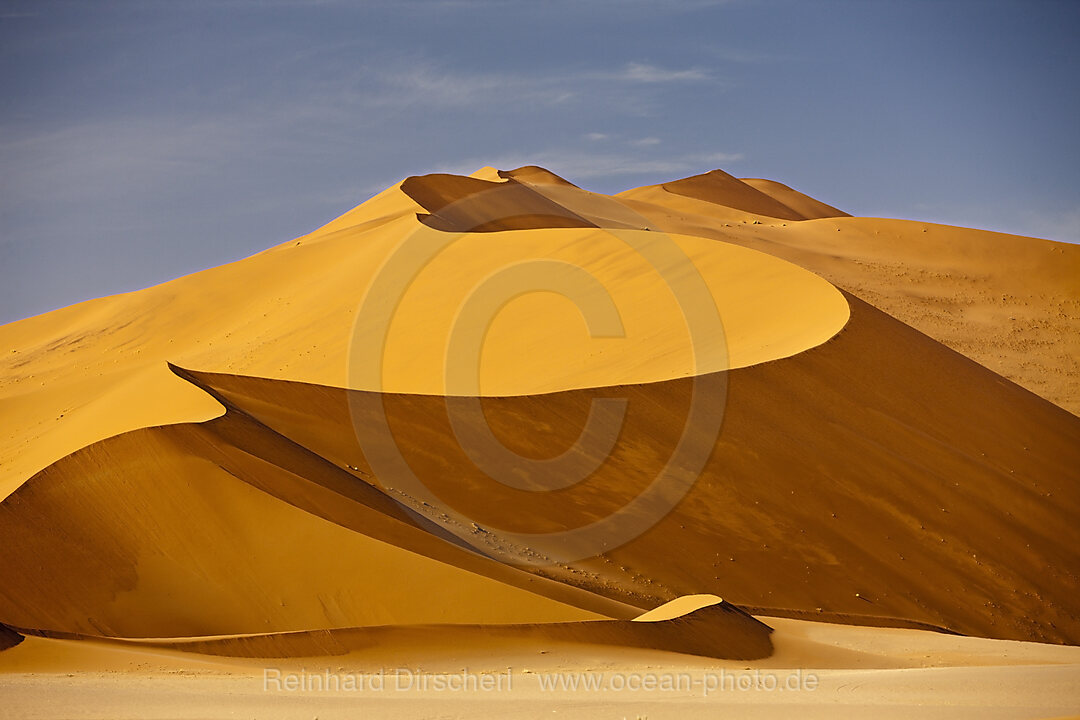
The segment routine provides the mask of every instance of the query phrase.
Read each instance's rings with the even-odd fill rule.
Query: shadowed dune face
[[[348,386],[349,349],[361,293],[394,244],[420,227],[414,216],[426,209],[394,186],[312,233],[245,260],[131,294],[93,301],[1,327],[0,344],[16,352],[0,354],[0,456],[0,497],[4,497],[36,471],[94,441],[139,427],[207,419],[221,413],[221,407],[164,369],[167,361],[204,370]],[[669,192],[656,185],[607,197],[558,182],[553,174],[526,168],[506,173],[552,200],[566,211],[616,229],[629,225],[723,241],[773,255],[805,268],[1076,414],[1080,406],[1080,295],[1080,246],[902,221],[847,217],[794,223],[760,216],[754,225],[746,211]],[[691,367],[684,343],[670,356],[652,346],[622,355],[662,369],[628,375],[612,365],[607,338],[569,346],[603,377],[588,382],[641,382],[676,376]],[[507,310],[500,324],[508,343],[518,342],[522,328],[542,329],[534,313],[558,327],[581,328],[567,336],[587,340],[586,329],[571,302],[539,295]],[[564,377],[552,383],[553,361],[541,374],[526,362],[508,390],[490,391],[530,393],[572,387]],[[804,313],[793,324],[806,328],[806,317],[821,313],[802,301],[781,300],[781,311]],[[518,356],[535,359],[564,346],[550,335]],[[752,320],[763,299],[780,298],[774,287],[743,307],[752,327],[770,327]],[[426,385],[384,386],[390,391],[441,392],[436,380]],[[431,347],[410,348],[401,345],[405,359],[431,355]],[[503,243],[519,242],[517,234],[497,234]],[[499,179],[496,170],[482,176]]]
[[[576,228],[597,226],[511,178],[499,183],[454,175],[437,174],[407,178],[401,185],[401,190],[431,213],[418,216],[421,222],[435,229],[452,232],[488,232],[537,228]]]
[[[630,190],[612,198],[587,192],[542,169],[528,167],[499,174],[522,181],[563,208],[564,217],[582,218],[604,228],[648,227],[676,233],[709,237],[766,252],[805,267],[964,354],[1076,414],[1080,406],[1080,308],[1080,247],[980,231],[860,217],[833,223],[776,224],[775,220],[822,220],[851,217],[844,212],[771,180],[735,178],[719,170],[659,186]],[[757,225],[750,225],[745,213],[758,214]],[[533,227],[544,227],[543,218],[535,217]],[[477,205],[484,193],[476,191]]]
[[[122,637],[158,637],[297,630],[324,627],[442,622],[544,622],[632,616],[634,609],[494,563],[443,539],[448,534],[420,520],[376,489],[235,411],[206,423],[142,429],[97,443],[62,460],[32,479],[0,506],[4,588],[0,589],[0,617],[19,627]]]
[[[583,566],[578,582],[616,597],[664,599],[696,591],[723,594],[737,604],[904,618],[989,637],[1075,641],[1077,542],[1073,519],[1080,510],[1075,467],[1080,466],[1080,420],[1009,383],[872,308],[849,297],[858,309],[848,327],[830,343],[785,360],[730,372],[722,432],[706,467],[676,510],[643,536]],[[573,444],[591,401],[617,392],[629,403],[618,444],[583,484],[553,493],[530,493],[493,482],[458,447],[443,398],[385,395],[381,400],[409,466],[442,502],[474,518],[484,532],[466,528],[466,537],[487,553],[514,552],[514,533],[553,532],[590,523],[628,502],[658,474],[678,441],[693,381],[681,381],[519,398],[485,398],[484,411],[497,436],[524,457],[553,457]],[[345,396],[320,407],[318,422],[297,409],[308,405],[304,386],[271,387],[259,380],[197,376],[226,402],[248,409],[263,422],[338,463],[374,472],[363,460],[363,420],[358,444],[331,426],[351,422]],[[394,478],[375,475],[377,482],[394,491]],[[671,563],[672,547],[679,548],[679,563]],[[543,553],[543,536],[530,549]],[[275,397],[291,410],[274,409]]]
[[[580,189],[574,184],[544,168],[536,166],[524,166],[513,170],[496,172],[500,178],[514,179],[532,185],[560,186]]]
[[[408,538],[398,509],[404,506],[481,553],[621,602],[648,608],[684,593],[721,592],[738,605],[921,622],[988,637],[1078,642],[1076,514],[1080,511],[1074,468],[1080,467],[1080,421],[851,297],[855,312],[847,328],[829,343],[784,360],[730,372],[722,433],[701,473],[673,511],[638,537],[591,560],[545,564],[572,551],[556,532],[594,522],[632,501],[665,466],[679,440],[694,379],[482,400],[484,412],[498,438],[523,457],[552,458],[572,445],[594,399],[624,397],[628,409],[617,443],[583,483],[551,492],[521,490],[495,482],[460,449],[443,396],[379,395],[400,452],[436,500],[422,501],[404,491],[399,478],[381,473],[368,462],[364,418],[350,409],[350,396],[368,394],[272,380],[189,372],[184,374],[231,408],[225,418],[207,424],[139,431],[94,445],[37,476],[1,506],[5,553],[0,619],[21,626],[103,633],[79,618],[101,618],[109,606],[115,621],[133,622],[133,607],[161,607],[154,630],[126,634],[195,634],[253,617],[274,617],[275,628],[327,620],[296,597],[241,598],[228,554],[226,536],[191,539],[181,531],[190,507],[222,507],[244,518],[266,517],[272,509],[293,519],[253,526],[232,543],[242,556],[303,519],[325,529],[304,542],[305,552],[362,564],[373,551],[344,531],[345,527],[389,541],[385,553],[408,546],[456,567],[466,563],[449,542]],[[167,632],[178,611],[153,600],[165,568],[130,554],[145,541],[144,523],[176,529],[155,535],[155,548],[171,537],[171,557],[217,557],[199,586],[235,595],[234,616],[182,620],[183,633]],[[364,579],[341,584],[348,566],[313,574],[298,568],[288,573],[290,592],[337,598],[338,627],[365,623],[375,588]],[[266,455],[251,434],[216,429],[241,410],[260,425],[287,438],[333,468],[321,474]],[[378,568],[408,567],[418,582],[438,575],[394,555]],[[179,455],[148,449],[147,435],[184,443]],[[429,610],[393,601],[395,618],[419,619]],[[463,599],[454,609],[461,621],[489,606]],[[207,427],[215,439],[199,444],[179,438]],[[222,605],[203,599],[184,604],[186,614]],[[559,613],[589,604],[564,595]],[[201,495],[230,489],[230,501],[212,502]],[[267,572],[257,586],[272,589],[282,576]],[[111,506],[121,487],[131,509]],[[341,508],[342,497],[354,499],[357,517]],[[350,607],[341,597],[367,598],[364,608]],[[87,517],[67,530],[56,518]],[[471,564],[471,572],[489,574],[493,565]],[[451,511],[472,518],[475,525],[454,521]],[[395,504],[367,491],[377,485]]]
[[[664,184],[660,186],[666,191],[704,201],[723,205],[759,215],[788,220],[803,220],[807,218],[776,198],[720,170],[715,170],[708,173]]]
[[[0,624],[0,652],[16,646],[24,640],[23,636],[4,625]]]

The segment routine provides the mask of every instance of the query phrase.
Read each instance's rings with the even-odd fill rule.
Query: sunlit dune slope
[[[659,230],[709,237],[776,255],[808,269],[1002,375],[1076,414],[1080,413],[1080,265],[1080,246],[1005,234],[910,221],[855,217],[841,217],[797,222],[785,221],[732,208],[735,200],[719,195],[700,200],[666,190],[667,185],[640,188],[615,195]]]
[[[167,360],[274,377],[289,377],[342,386],[347,380],[346,359],[349,334],[358,302],[354,277],[369,275],[386,249],[377,238],[409,232],[420,208],[395,185],[308,235],[243,260],[136,292],[93,300],[0,327],[0,497],[6,496],[33,473],[87,444],[126,431],[159,424],[205,420],[223,412],[217,403],[168,371]]]
[[[952,718],[1022,717],[1067,717],[1076,705],[1077,648],[886,629],[858,628],[779,620],[771,637],[776,652],[760,660],[721,660],[638,647],[615,647],[501,633],[453,627],[450,643],[441,630],[425,633],[399,628],[380,630],[380,644],[350,648],[346,654],[267,659],[202,654],[161,647],[158,643],[87,639],[70,640],[29,636],[16,648],[0,653],[5,709],[16,718],[39,712],[45,696],[53,706],[76,708],[95,717],[217,717],[232,708],[248,716],[352,717],[359,702],[368,713],[404,718],[456,715],[486,717],[511,715],[526,706],[535,714],[593,718],[601,705],[609,715],[712,719],[720,715],[788,718],[797,704],[799,717],[826,720],[842,715],[907,718],[935,713]],[[646,677],[658,679],[658,691],[600,691],[588,686],[541,689],[547,678],[614,676]],[[433,691],[419,682],[438,673],[461,680],[462,669],[499,676],[497,691]],[[335,653],[372,631],[329,631],[303,649]],[[273,690],[275,671],[310,678],[307,693]],[[778,677],[776,691],[735,692],[736,684],[767,676]],[[718,681],[711,693],[673,690],[708,678]],[[787,693],[784,678],[815,683],[812,692]],[[344,684],[351,679],[363,684],[363,691]],[[267,692],[267,666],[271,666],[271,691]]]
[[[651,381],[745,366],[794,354],[825,341],[842,328],[849,312],[840,292],[817,276],[764,254],[698,238],[646,232],[570,229],[557,232],[540,230],[433,237],[441,252],[405,283],[406,276],[416,264],[406,255],[405,269],[385,272],[380,279],[399,280],[404,292],[389,291],[398,302],[384,342],[378,322],[358,323],[351,347],[354,372],[360,356],[381,353],[382,385],[351,377],[349,387],[432,394],[507,395]],[[451,372],[459,369],[473,379],[458,382]],[[477,368],[470,356],[484,346]]]
[[[400,392],[514,394],[663,379],[775,359],[821,343],[844,326],[847,305],[834,287],[814,274],[761,253],[696,237],[579,228],[452,235],[429,228],[415,219],[420,207],[395,187],[314,233],[246,259],[137,292],[93,301],[0,327],[0,405],[1,496],[50,463],[94,441],[140,427],[208,419],[222,412],[216,403],[180,382],[166,370],[166,362],[207,370]],[[484,336],[479,372],[448,387],[442,358],[459,309],[493,273],[520,264],[518,275],[498,278],[486,289],[511,293],[500,312],[498,296],[478,311],[497,315]],[[376,305],[402,301],[381,354],[386,374],[350,375],[350,352],[371,353],[384,342],[356,317],[375,279],[401,278],[401,289],[375,297]],[[691,342],[683,310],[689,291],[703,312],[716,306],[722,327],[714,321]],[[568,299],[557,294],[562,284],[576,282],[566,268],[596,277],[585,296]],[[389,259],[420,260],[417,278],[395,276]],[[514,286],[531,284],[543,291],[513,298]],[[599,311],[609,321],[600,327],[590,325]]]
[[[312,457],[242,418],[226,417],[202,426],[179,425],[131,432],[81,450],[35,477],[0,506],[4,581],[0,596],[0,615],[7,624],[29,628],[132,637],[264,632],[330,627],[443,622],[488,623],[575,620],[624,614],[616,605],[479,558],[410,525],[395,504],[370,487]],[[590,605],[602,614],[566,604]]]
[[[852,297],[854,312],[848,326],[832,341],[793,357],[729,372],[725,397],[702,403],[723,415],[722,432],[698,479],[675,509],[644,535],[593,560],[546,566],[544,573],[645,608],[684,593],[719,593],[737,605],[916,621],[987,637],[1075,642],[1080,636],[1077,577],[1080,499],[1075,468],[1080,467],[1080,420]],[[483,400],[484,413],[498,440],[526,458],[552,458],[571,446],[584,426],[593,400],[627,398],[626,414],[615,447],[585,448],[599,454],[596,470],[574,487],[540,494],[495,483],[460,449],[443,397],[389,394],[381,399],[397,446],[431,495],[423,508],[412,484],[367,462],[364,431],[371,421],[344,392],[292,383],[193,372],[192,377],[227,402],[341,467],[350,466],[438,521],[448,507],[472,519],[478,526],[442,518],[441,525],[493,556],[524,564],[574,556],[575,549],[554,533],[601,520],[645,490],[669,458],[683,431],[694,383],[690,380]]]
[[[653,622],[664,621],[690,614],[723,602],[718,596],[707,594],[697,594],[679,597],[640,615],[632,620],[636,622]]]

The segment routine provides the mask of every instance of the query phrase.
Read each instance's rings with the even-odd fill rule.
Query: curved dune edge
[[[659,650],[719,659],[758,660],[770,656],[773,648],[770,638],[772,628],[729,604],[720,602],[682,613],[675,617],[637,623],[626,620],[603,620],[533,624],[501,624],[405,625],[317,630],[285,633],[207,637],[130,639],[22,629],[21,633],[45,638],[105,642],[131,647],[167,649],[199,654],[244,658],[291,658],[336,657],[376,648],[410,648],[456,645],[473,649],[522,642],[535,646],[553,642],[559,643]]]
[[[385,623],[362,592],[331,615],[315,601],[335,595],[344,576],[364,578],[363,555],[384,559],[392,572],[413,568],[429,581],[464,570],[545,597],[531,600],[547,621],[571,611],[629,618],[676,595],[721,591],[738,606],[788,608],[911,620],[983,636],[1068,642],[1076,639],[1075,546],[1074,518],[1080,504],[1067,469],[1080,464],[1080,421],[851,297],[855,314],[836,340],[791,358],[730,372],[723,433],[693,489],[677,509],[636,540],[589,561],[544,565],[545,579],[519,572],[491,559],[522,563],[575,550],[538,540],[528,547],[507,544],[499,528],[543,534],[584,525],[621,507],[648,483],[679,439],[693,382],[682,379],[619,389],[630,402],[622,439],[589,480],[570,492],[534,494],[495,486],[464,457],[446,420],[446,398],[403,394],[379,396],[407,459],[442,502],[472,516],[472,527],[449,524],[368,463],[354,431],[351,391],[277,380],[177,370],[231,410],[216,421],[136,431],[82,450],[41,473],[0,506],[3,559],[0,620],[23,626],[117,635],[170,635],[257,630],[266,618],[286,629]],[[612,390],[590,389],[532,396],[484,399],[485,414],[502,440],[521,453],[550,458],[573,442],[592,401]],[[265,529],[249,519],[272,511],[292,518],[277,524],[301,532],[333,524],[281,560],[300,565],[305,554],[356,566],[264,571],[249,582],[263,594],[231,593],[230,553],[260,555]],[[134,562],[132,548],[159,549],[138,530],[146,523],[178,528],[172,557],[212,557],[222,568],[190,582],[167,581],[172,561]],[[208,513],[244,540],[189,534],[187,508],[208,504],[233,514]],[[433,610],[414,595],[394,599],[392,621],[416,623]],[[445,609],[462,623],[479,611],[463,588],[462,604]],[[57,533],[43,533],[58,518],[88,518]],[[434,525],[410,525],[399,518],[407,506]],[[490,557],[481,560],[456,543],[463,543]],[[483,598],[486,579],[470,585]],[[161,616],[147,619],[145,607],[157,607]],[[188,547],[194,537],[214,549]],[[113,507],[119,490],[130,502]],[[350,529],[373,537],[349,538]]]
[[[149,399],[166,396],[175,380],[164,368],[166,360],[190,367],[344,387],[348,385],[345,359],[356,302],[350,291],[365,265],[373,262],[381,235],[410,232],[425,209],[402,191],[398,183],[314,232],[244,260],[140,291],[84,303],[0,327],[0,345],[18,352],[0,355],[0,400],[17,411],[0,413],[0,499],[52,461],[97,440],[138,427],[208,419],[219,413],[196,391],[187,402],[148,404]],[[1080,270],[1080,246],[923,223],[869,218],[840,218],[789,223],[673,193],[654,185],[608,197],[580,190],[543,169],[490,170],[476,178],[497,181],[514,178],[599,225],[635,222],[668,232],[712,238],[749,247],[802,266],[1077,415],[1080,406],[1080,290],[1074,280]],[[138,413],[114,412],[132,377],[140,376]],[[93,394],[61,390],[62,386],[94,388]],[[551,193],[578,190],[571,200]],[[316,323],[304,309],[318,308]],[[743,180],[760,188],[769,181]],[[320,284],[300,281],[318,275]]]
[[[639,539],[559,577],[602,593],[645,592],[655,607],[674,595],[713,592],[745,607],[779,607],[853,615],[878,615],[981,636],[1068,642],[1080,636],[1073,618],[1076,582],[1065,569],[1075,565],[1072,522],[1080,504],[1068,468],[1080,462],[1080,420],[851,297],[856,313],[835,340],[789,359],[730,372],[723,432],[714,454],[681,507]],[[678,380],[619,389],[630,400],[624,442],[578,492],[591,496],[587,504],[574,503],[571,495],[526,493],[498,487],[478,474],[454,443],[442,397],[384,395],[389,420],[413,469],[445,503],[471,515],[486,531],[460,533],[483,550],[513,559],[513,549],[500,547],[497,527],[542,533],[582,525],[619,507],[648,483],[659,466],[640,457],[664,458],[677,441],[692,383]],[[192,373],[190,379],[298,443],[367,479],[374,474],[351,430],[350,393],[275,381]],[[521,453],[548,458],[573,443],[593,398],[607,396],[599,389],[526,397],[484,399],[485,413],[500,438]],[[1003,549],[1002,537],[1032,548],[1019,555]],[[392,476],[376,479],[393,494],[399,491]],[[651,585],[641,585],[619,567],[647,576]],[[671,547],[681,548],[678,565],[671,563]],[[533,434],[521,429],[534,423],[545,431]],[[856,563],[862,573],[844,572],[847,563]],[[709,508],[738,508],[737,512],[715,512]],[[441,479],[452,466],[454,482]],[[607,580],[593,583],[589,571]]]
[[[213,421],[138,430],[89,446],[42,471],[0,505],[0,557],[3,561],[0,619],[21,627],[123,637],[225,634],[390,624],[551,622],[635,616],[637,609],[564,584],[525,573],[471,552],[438,528],[418,521],[382,492],[234,410]]]
[[[369,322],[356,326],[349,367],[359,368],[368,354],[381,348],[382,382],[354,373],[344,385],[353,389],[428,395],[511,396],[660,381],[744,367],[788,357],[824,343],[842,329],[851,312],[838,289],[814,274],[760,252],[689,236],[664,236],[638,230],[558,229],[469,234],[456,239],[414,278],[397,305],[385,343],[380,342],[379,326]],[[585,286],[584,307],[554,292],[537,292],[519,296],[500,308],[494,301],[480,300],[479,313],[494,320],[486,328],[476,384],[447,380],[445,358],[460,307],[482,296],[474,290],[502,268],[523,267],[523,284],[545,285],[552,262],[557,273],[567,266],[582,269],[600,284]],[[689,326],[683,304],[708,292],[719,314],[710,320],[708,308],[690,315],[697,325]],[[618,311],[618,326],[590,331],[587,326],[609,301]],[[645,243],[665,258],[658,267],[627,243]]]
[[[710,594],[697,594],[679,597],[651,610],[644,613],[633,619],[634,622],[654,622],[670,620],[711,606],[720,604],[724,602],[720,597]]]
[[[311,234],[240,261],[139,291],[88,302],[0,327],[0,344],[14,351],[0,356],[0,399],[19,411],[0,414],[0,498],[51,462],[94,441],[140,427],[208,419],[221,412],[198,393],[165,399],[190,390],[164,370],[165,361],[218,371],[346,387],[355,318],[364,289],[401,238],[415,234],[425,241],[440,236],[414,218],[420,206],[395,186]],[[391,373],[367,389],[472,395],[472,384],[459,392],[447,386],[440,364],[454,309],[472,287],[505,264],[536,259],[570,263],[594,272],[619,303],[626,337],[590,337],[581,312],[571,301],[543,291],[515,300],[498,314],[485,343],[479,395],[512,395],[664,379],[769,361],[823,343],[844,325],[849,309],[830,283],[791,264],[760,253],[687,236],[670,236],[674,247],[687,254],[717,300],[727,336],[699,337],[692,351],[683,313],[662,275],[609,230],[587,227],[470,234],[429,268],[405,299],[403,313],[393,325],[386,363]],[[562,213],[572,212],[528,188],[575,192],[573,199],[556,199],[602,217],[635,214],[613,199],[556,183],[533,185],[506,179]],[[655,233],[623,229],[624,238],[656,242]]]

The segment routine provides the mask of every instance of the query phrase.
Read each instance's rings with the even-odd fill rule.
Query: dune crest
[[[661,187],[668,192],[769,217],[791,220],[803,220],[807,218],[771,195],[720,170],[715,170],[696,176],[662,184]]]
[[[529,229],[450,236],[416,221],[426,209],[396,185],[309,235],[242,260],[137,292],[96,300],[1,327],[0,342],[13,351],[0,357],[0,398],[11,410],[0,415],[0,498],[52,462],[91,443],[139,427],[205,420],[222,410],[166,371],[166,362],[213,371],[281,378],[341,387],[350,386],[350,350],[367,342],[355,317],[366,290],[405,236],[421,244],[452,240],[405,295],[385,351],[388,374],[366,388],[397,392],[450,393],[441,362],[458,307],[478,283],[507,264],[545,260],[581,267],[601,281],[588,300],[613,296],[626,337],[592,337],[576,303],[547,291],[516,298],[498,313],[484,340],[479,394],[504,395],[657,380],[769,361],[823,343],[843,326],[848,312],[842,296],[824,280],[796,266],[764,254],[689,236],[670,236],[620,229],[621,235],[591,227],[534,229],[535,214],[517,213]],[[691,344],[679,298],[672,294],[687,273],[701,275],[719,310],[724,332],[709,332]],[[591,202],[602,217],[619,202],[565,185],[526,185],[509,178],[514,202],[529,196],[560,218],[572,212],[535,191],[538,187],[572,192],[584,213]],[[451,202],[450,189],[501,186],[478,179],[438,176],[436,184],[414,178],[427,203]],[[634,248],[657,247],[673,259],[654,264]],[[471,394],[473,382],[457,392]]]

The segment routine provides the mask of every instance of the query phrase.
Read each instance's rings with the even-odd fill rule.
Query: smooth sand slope
[[[127,637],[197,635],[426,622],[538,622],[628,615],[615,604],[487,562],[414,527],[392,500],[235,413],[202,426],[180,425],[133,431],[75,453],[38,476],[0,506],[4,558],[13,571],[3,601],[5,622],[21,627]]]
[[[848,309],[840,293],[816,275],[764,254],[696,237],[581,229],[450,235],[418,223],[410,199],[396,191],[373,198],[369,212],[352,212],[317,233],[241,261],[135,293],[95,301],[0,327],[0,340],[9,351],[0,356],[0,401],[7,408],[2,416],[0,494],[6,495],[34,472],[93,441],[138,427],[207,419],[221,413],[221,407],[177,380],[166,370],[166,361],[201,369],[398,392],[477,394],[505,395],[664,379],[758,363],[796,353],[827,340],[845,324]],[[463,379],[446,378],[447,342],[466,297],[473,298],[473,312],[495,321],[473,340],[484,345],[477,378],[474,361],[462,364]],[[398,279],[404,289],[385,290],[375,303],[400,302],[385,341],[355,317],[378,271],[383,281]],[[514,298],[515,287],[559,288],[590,272],[597,280],[578,301],[588,313],[555,292],[535,292]],[[682,307],[692,295],[695,306],[720,313],[691,343]],[[379,346],[384,372],[370,377],[350,376],[350,351],[365,356]],[[416,258],[418,248],[440,250],[414,279],[388,260]],[[394,254],[407,241],[407,252]]]
[[[0,327],[0,685],[18,705],[37,689],[35,674],[118,667],[133,681],[193,668],[221,694],[271,659],[338,658],[342,667],[375,668],[395,661],[442,668],[470,657],[492,667],[538,661],[555,670],[719,662],[832,669],[833,700],[852,671],[875,692],[865,704],[908,709],[928,682],[980,689],[952,699],[982,708],[992,697],[1030,710],[1067,708],[1078,692],[1008,690],[1002,654],[1024,665],[1029,688],[1049,688],[1076,671],[1074,648],[1040,649],[1018,641],[1080,644],[1080,417],[1080,287],[1080,252],[1058,243],[912,222],[857,218],[778,183],[712,173],[608,196],[589,192],[540,167],[411,177],[312,233],[241,261],[136,292],[86,303]],[[688,716],[709,710],[691,694],[678,700]],[[941,666],[923,679],[909,673],[927,664]]]
[[[1080,270],[1080,246],[977,230],[908,221],[852,217],[827,218],[793,223],[753,212],[739,203],[739,193],[716,191],[689,197],[671,191],[667,184],[626,191],[617,196],[659,229],[708,237],[761,250],[805,267],[956,350],[1076,414],[1080,412]],[[759,188],[762,181],[746,180]]]
[[[989,232],[906,221],[854,217],[777,182],[759,179],[738,179],[719,171],[660,185],[631,190],[612,197],[589,193],[542,168],[527,167],[512,171],[482,172],[484,179],[516,181],[564,208],[562,217],[548,204],[543,215],[514,216],[515,227],[575,224],[582,221],[605,228],[643,228],[715,238],[782,257],[811,270],[1001,374],[1075,413],[1080,412],[1080,284],[1080,246]],[[443,228],[478,232],[498,225],[504,204],[492,200],[521,192],[513,186],[494,192],[479,183],[447,183],[442,176],[423,176],[405,187],[431,213],[450,205],[456,211],[438,220]],[[441,185],[439,190],[414,191],[426,185]]]
[[[727,373],[726,396],[712,406],[724,416],[718,443],[684,501],[650,532],[567,575],[567,580],[645,606],[686,593],[713,592],[740,604],[909,619],[992,637],[1076,641],[1076,515],[1080,508],[1075,468],[1080,466],[1080,420],[853,298],[854,315],[845,330],[829,343],[791,358]],[[390,427],[411,468],[444,505],[463,511],[487,531],[444,524],[490,553],[515,553],[522,543],[513,533],[552,533],[605,518],[645,489],[667,462],[683,433],[694,382],[680,380],[638,386],[483,400],[485,414],[498,438],[525,457],[553,457],[573,443],[595,399],[626,397],[625,423],[617,444],[582,485],[539,495],[492,482],[459,447],[443,398],[407,394],[382,397]],[[197,375],[218,397],[338,465],[393,490],[413,491],[395,476],[383,476],[364,459],[374,446],[357,441],[351,427],[367,423],[345,392],[245,378]],[[575,554],[556,537],[534,538],[529,549],[557,557]],[[671,548],[679,548],[679,563],[670,562]]]
[[[280,505],[246,489],[242,481],[283,501],[281,513],[299,508],[345,527],[454,562],[443,539],[406,545],[402,511],[368,482],[415,509],[442,530],[498,560],[539,565],[541,574],[623,603],[647,609],[681,594],[721,592],[738,605],[880,624],[927,623],[967,634],[1014,639],[1077,642],[1077,517],[1080,507],[1074,469],[1080,466],[1080,420],[851,297],[855,312],[845,330],[831,342],[796,356],[727,373],[726,395],[703,398],[723,419],[723,432],[684,499],[644,535],[593,560],[571,562],[589,549],[556,533],[602,520],[645,491],[668,461],[683,435],[694,379],[483,400],[484,412],[499,440],[526,457],[553,457],[573,443],[595,400],[624,397],[626,417],[614,446],[585,446],[584,454],[602,452],[584,483],[543,494],[494,482],[461,448],[443,397],[405,394],[379,397],[399,450],[430,496],[420,497],[404,477],[369,463],[371,417],[343,390],[250,377],[184,373],[234,411],[203,426],[184,425],[129,433],[79,451],[36,476],[0,506],[5,562],[0,618],[19,627],[138,636],[220,633],[232,623],[273,622],[269,630],[376,624],[375,608],[394,607],[398,621],[420,622],[424,612],[454,612],[466,622],[487,604],[447,599],[455,609],[412,606],[375,588],[397,559],[363,570],[375,551],[363,550],[354,569],[297,573],[236,576],[230,569],[260,546],[264,525],[231,518],[259,518]],[[341,562],[334,536],[311,536],[284,555]],[[186,532],[187,524],[207,513],[190,507],[228,509],[219,537]],[[200,558],[201,582],[175,585],[167,569],[175,556]],[[276,456],[275,432],[311,452],[298,460]],[[167,541],[176,549],[159,554],[161,571],[152,571],[139,546]],[[184,626],[170,630],[169,596],[184,598]],[[211,549],[249,527],[234,556]],[[90,525],[76,537],[89,556],[71,550],[73,532],[100,515],[109,526]],[[331,596],[339,614],[302,611],[305,595],[316,608]],[[351,497],[370,520],[357,519],[342,510],[340,496]],[[95,561],[97,537],[115,538],[112,554]],[[270,593],[265,602],[243,591],[252,582]],[[212,499],[232,486],[241,496],[223,502]],[[129,611],[139,605],[155,609],[147,620]],[[413,584],[422,588],[426,570],[416,569]]]

